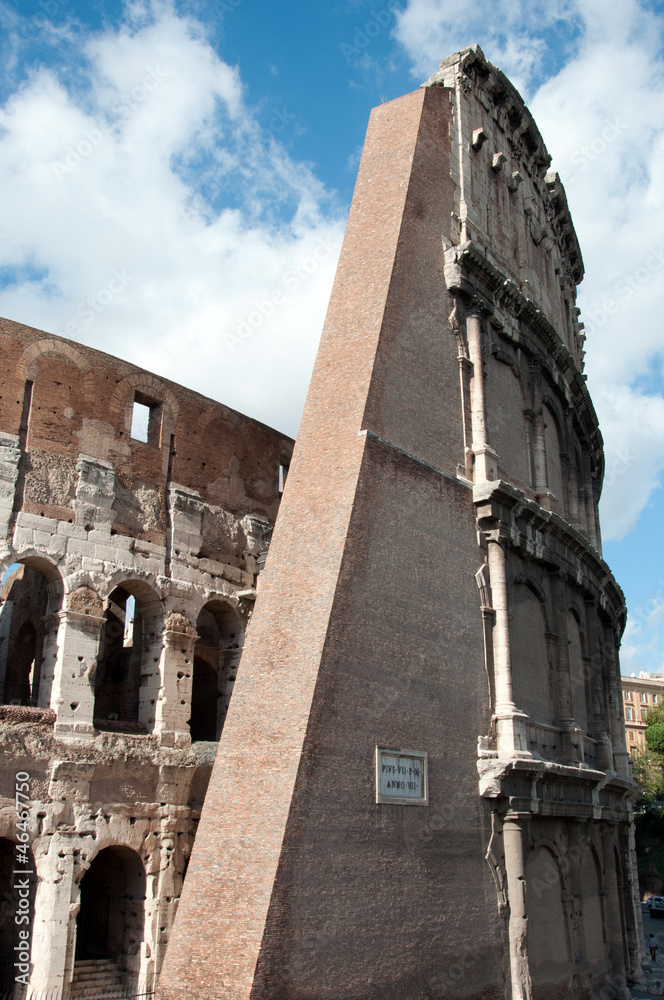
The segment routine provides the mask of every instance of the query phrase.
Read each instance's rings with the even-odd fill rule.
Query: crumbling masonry
[[[152,989],[163,957],[256,594],[257,577],[267,550],[293,441],[220,404],[107,355],[15,323],[0,320],[0,510],[3,570],[12,567],[4,582],[0,614],[0,742],[3,763],[0,820],[2,986],[13,986],[16,896],[12,881],[17,834],[14,800],[15,773],[28,772],[30,789],[29,848],[37,876],[31,898],[33,919],[30,985],[33,990],[122,985],[135,990]]]
[[[625,751],[617,651],[625,620],[623,596],[602,559],[597,509],[603,474],[602,442],[583,374],[583,334],[574,300],[584,267],[563,189],[533,119],[509,81],[474,46],[447,59],[423,88],[373,110],[322,339],[242,666],[209,786],[190,866],[159,985],[161,1000],[458,1000],[583,998],[628,995],[626,982],[641,977],[641,932],[630,837],[632,785]]]
[[[583,374],[583,332],[575,302],[584,267],[564,193],[533,119],[509,81],[473,47],[451,57],[422,89],[373,111],[337,275],[301,429],[236,683],[239,658],[293,442],[219,404],[101,353],[2,320],[0,506],[7,568],[0,619],[1,866],[3,954],[13,948],[11,869],[17,847],[14,775],[30,775],[29,852],[35,868],[30,986],[58,991],[122,983],[135,991],[158,986],[162,1000],[532,1000],[627,997],[626,983],[641,977],[642,943],[630,833],[633,790],[624,740],[617,651],[625,620],[624,598],[602,558],[597,509],[603,474],[602,442]],[[202,816],[181,901],[175,914],[201,808]]]

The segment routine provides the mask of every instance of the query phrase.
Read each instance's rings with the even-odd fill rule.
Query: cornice
[[[504,480],[474,484],[473,495],[480,531],[497,534],[499,539],[515,549],[562,572],[588,593],[604,610],[614,623],[619,637],[624,629],[627,615],[624,595],[607,564],[585,536],[558,514],[547,510]]]
[[[523,293],[509,275],[490,261],[479,245],[471,240],[447,249],[444,254],[444,277],[449,293],[465,298],[468,310],[478,310],[489,316],[501,309],[519,322],[520,331],[506,325],[500,332],[520,347],[548,372],[551,383],[559,388],[564,384],[563,392],[566,402],[572,401],[576,409],[580,427],[586,437],[601,483],[604,467],[603,442],[596,413],[586,385],[586,377],[579,370],[573,356],[537,302]],[[523,335],[524,328],[532,334],[532,338]]]

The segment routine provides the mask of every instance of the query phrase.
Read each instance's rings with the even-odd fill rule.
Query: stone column
[[[511,1000],[531,1000],[531,987],[527,946],[527,928],[525,854],[523,839],[523,820],[522,816],[507,814],[503,824],[503,841],[509,905],[509,948],[511,991]]]
[[[495,625],[493,631],[493,652],[497,745],[498,755],[532,756],[528,750],[526,728],[527,716],[518,710],[513,698],[507,581],[506,576],[506,554],[503,542],[497,532],[487,536],[492,605],[495,613]]]
[[[486,428],[481,319],[478,312],[467,314],[466,321],[466,330],[469,356],[473,372],[470,386],[471,406],[472,448],[475,458],[475,482],[497,480],[497,454],[488,446]]]
[[[567,824],[567,848],[568,878],[571,895],[569,910],[572,951],[576,975],[580,981],[582,991],[586,990],[589,984],[590,968],[586,958],[586,946],[583,916],[584,899],[583,892],[582,867],[587,840],[584,829],[580,821],[571,818]]]
[[[58,998],[71,979],[75,933],[75,921],[79,906],[78,901],[72,903],[72,895],[79,896],[74,880],[75,862],[72,845],[57,832],[51,838],[48,854],[42,857],[37,865],[39,878],[36,895],[31,959],[32,969],[30,980],[30,989],[35,995],[52,991],[51,995]]]
[[[39,707],[49,708],[51,704],[52,692],[58,654],[58,643],[60,620],[58,612],[51,614],[47,614],[42,619],[45,631],[42,647],[42,660],[39,689],[37,703]]]
[[[190,716],[193,678],[194,646],[198,636],[194,625],[182,614],[173,613],[167,618],[163,635],[163,643],[160,664],[160,676],[161,684],[156,707],[155,733],[159,734],[161,745],[182,746],[190,743],[190,733],[188,723]]]
[[[155,980],[159,976],[165,955],[181,892],[183,880],[182,876],[183,860],[181,852],[176,849],[176,835],[177,819],[162,819],[161,841],[159,855],[159,865],[156,912],[158,918],[156,922],[153,961],[151,965],[151,972]],[[146,987],[151,988],[148,981]]]
[[[98,614],[68,610],[59,612],[58,652],[51,695],[51,705],[57,716],[55,730],[56,736],[74,736],[84,738],[92,738],[94,734],[93,718],[94,712],[94,677],[97,665],[101,632],[106,619]]]
[[[606,659],[606,674],[608,683],[609,701],[609,721],[613,755],[613,767],[619,776],[631,780],[631,765],[629,755],[625,745],[625,733],[621,684],[617,650],[619,645],[618,639],[612,627],[607,624],[604,628],[604,651]]]
[[[626,983],[625,952],[623,938],[623,931],[620,920],[619,875],[616,866],[614,840],[614,831],[610,829],[604,829],[601,839],[604,876],[607,889],[606,924],[608,949],[610,958],[613,984],[623,995],[627,996],[627,1000],[631,1000],[631,994],[624,994]]]
[[[603,659],[597,608],[595,601],[586,601],[586,618],[589,658],[589,673],[593,731],[598,743],[598,765],[602,770],[613,771],[613,753],[611,733],[609,731],[609,709],[606,703],[604,685],[605,666]]]
[[[627,974],[630,981],[637,983],[645,982],[641,964],[646,958],[638,886],[634,837],[633,810],[628,803],[629,821],[620,828],[619,839],[619,846],[623,879],[621,889],[626,925],[626,938],[628,958],[628,967]]]

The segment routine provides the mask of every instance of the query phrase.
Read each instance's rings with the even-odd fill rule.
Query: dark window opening
[[[99,660],[95,678],[95,696],[94,723],[98,728],[113,729],[124,724],[133,724],[138,726],[140,677],[142,646],[143,619],[133,596],[119,586],[110,595],[104,615],[106,622],[102,631]]]
[[[191,715],[189,723],[192,742],[219,740],[230,702],[240,660],[244,636],[243,623],[234,610],[222,601],[211,601],[201,611],[197,620],[197,630],[199,637],[194,648],[194,664],[192,686]]]
[[[0,596],[0,692],[2,703],[17,705],[36,705],[38,701],[44,651],[44,643],[47,626],[44,620],[47,614],[49,599],[47,582],[42,573],[28,565],[16,564],[6,576]]]
[[[137,966],[144,934],[144,914],[146,890],[146,878],[144,866],[138,854],[126,846],[104,848],[93,860],[80,885],[80,907],[76,922],[75,980],[77,963],[92,960],[103,960],[114,963],[119,980],[135,979],[139,970]]]

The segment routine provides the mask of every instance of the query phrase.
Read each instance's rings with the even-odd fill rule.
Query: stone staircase
[[[70,995],[73,998],[84,998],[120,996],[124,991],[122,973],[113,961],[106,959],[91,959],[89,960],[77,960],[75,963]]]

